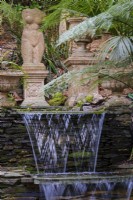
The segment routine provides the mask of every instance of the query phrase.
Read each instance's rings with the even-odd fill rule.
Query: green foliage
[[[124,36],[115,36],[113,37],[112,37],[104,43],[101,47],[101,52],[100,59],[105,60],[107,56],[108,58],[109,56],[109,60],[118,61],[123,60],[129,57],[129,55],[132,63],[133,47],[133,36],[128,36],[130,37]]]
[[[108,40],[103,46],[101,50],[99,58],[101,60],[103,60],[107,57],[105,56],[109,57],[109,60],[115,60],[117,61],[127,59],[128,57],[132,58],[130,60],[132,63],[133,47],[133,25],[132,27],[133,19],[133,0],[132,0],[125,1],[121,1],[115,5],[111,6],[109,9],[104,12],[101,13],[96,16],[87,19],[78,25],[67,31],[59,37],[58,44],[59,45],[63,43],[72,39],[81,37],[84,35],[88,34],[93,37],[99,31],[103,32],[107,31],[111,31],[111,33],[116,34],[118,34],[117,35]]]
[[[20,40],[20,38],[22,31],[23,24],[22,22],[21,11],[19,10],[15,7],[13,7],[13,4],[9,4],[5,2],[7,1],[3,0],[2,0],[0,6],[0,13],[2,13],[2,17],[4,22],[5,22],[9,25],[9,29],[11,32],[11,33],[15,35],[18,40]]]
[[[117,0],[60,0],[59,3],[53,6],[50,6],[47,12],[48,12],[48,14],[44,21],[43,25],[43,29],[48,29],[46,28],[52,27],[60,23],[60,19],[62,12],[68,12],[70,17],[75,16],[94,16],[104,11],[114,4],[115,3],[119,1]]]
[[[93,89],[94,86],[100,84],[102,81],[107,80],[113,79],[124,84],[128,88],[133,88],[132,82],[131,82],[133,75],[133,71],[132,66],[129,65],[130,64],[130,60],[127,59],[127,60],[117,62],[111,61],[103,61],[91,66],[90,64],[88,68],[86,66],[86,68],[79,71],[72,72],[68,72],[53,80],[45,85],[44,86],[45,95],[48,97],[51,95],[55,94],[57,92],[62,92],[67,89],[72,80],[76,80],[78,76],[85,75],[83,74],[88,74],[88,78],[86,75],[86,79],[89,81],[96,79],[93,83],[93,85],[91,85],[90,90]],[[78,106],[81,107],[83,103],[87,102],[85,101],[87,100],[83,101],[85,102],[79,100]],[[130,70],[126,72],[122,71],[125,69],[129,67],[130,66]],[[119,69],[120,67],[120,69],[119,73],[115,73],[117,72],[114,70]],[[80,81],[75,83],[78,85],[79,84],[80,86],[81,82]],[[111,73],[110,75],[110,71],[111,69]]]
[[[86,34],[94,35],[98,29],[103,29],[107,31],[116,23],[117,25],[118,23],[117,19],[120,18],[121,18],[121,24],[123,24],[126,20],[130,20],[125,24],[132,27],[132,17],[133,5],[133,1],[128,0],[128,2],[121,4],[123,3],[119,3],[109,8],[109,9],[102,13],[98,14],[98,15],[91,18],[86,19],[85,21],[74,27],[70,30],[66,32],[59,38],[58,45],[59,45],[64,42],[77,37],[80,37]],[[124,17],[125,21],[123,23],[123,19]],[[121,30],[122,32],[123,34],[123,30]],[[131,35],[131,32],[130,33]]]
[[[52,106],[56,106],[63,105],[66,99],[66,95],[65,97],[62,93],[58,92],[56,93],[55,93],[52,99],[50,99],[48,103]]]
[[[46,51],[44,57],[45,64],[47,67],[49,71],[49,72],[53,72],[55,74],[59,75],[58,70],[58,68],[61,68],[65,70],[66,72],[67,70],[64,65],[62,61],[61,60],[61,59],[65,59],[67,58],[67,54],[68,48],[66,45],[61,45],[63,46],[57,47],[55,46],[54,42],[53,42],[47,37],[45,37],[45,41]]]
[[[56,92],[62,92],[68,88],[68,85],[71,80],[73,76],[72,73],[68,72],[60,76],[55,79],[54,79],[50,82],[44,85],[45,96],[49,98],[49,96],[53,96]]]
[[[78,100],[76,104],[76,107],[80,107],[85,103],[81,100]]]
[[[133,100],[133,94],[131,92],[130,94],[129,92],[128,97]]]
[[[92,96],[94,95],[88,95],[88,97],[87,95],[85,99],[87,103],[91,103],[92,102],[94,97]]]
[[[22,10],[24,8],[28,7],[32,8],[36,8],[43,9],[44,8],[44,4],[45,4],[44,0],[38,0],[40,1],[32,0],[7,0],[5,1],[9,4],[14,4],[14,6],[18,7],[18,9]]]

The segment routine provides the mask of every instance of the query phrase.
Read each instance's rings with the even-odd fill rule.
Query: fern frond
[[[69,12],[70,17],[77,15],[80,16],[91,16],[91,17],[96,15],[104,11],[114,4],[114,3],[120,1],[118,0],[81,0],[60,0],[60,2],[59,3],[55,5],[50,7],[46,12],[48,14],[43,23],[42,30],[43,28],[43,30],[56,25],[59,24],[60,20],[61,13],[65,10],[68,12]]]
[[[19,11],[11,4],[6,3],[6,1],[4,0],[2,0],[0,6],[0,12],[2,16],[3,20],[4,21],[8,22],[6,23],[9,24],[10,29],[17,32],[17,34],[21,35],[23,25],[22,21],[21,12]]]

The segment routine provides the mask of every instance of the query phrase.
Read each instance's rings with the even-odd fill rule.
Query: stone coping
[[[18,70],[9,70],[11,71],[7,70],[9,71],[1,70],[0,71],[0,76],[5,76],[3,77],[8,76],[23,76],[24,74],[22,71]]]
[[[8,167],[6,168],[0,168],[0,178],[18,178],[26,176],[31,176],[29,172],[24,170],[25,169],[20,169],[13,167],[15,168]]]
[[[79,107],[75,108],[63,106],[48,106],[50,107],[45,106],[47,107],[33,108],[17,108],[11,109],[17,113],[22,114],[34,113],[39,114],[37,113],[46,114],[77,114],[100,114],[104,113],[111,114],[129,114],[133,113],[133,106],[131,109],[130,106],[116,106],[105,108],[104,106],[96,107],[92,109],[86,110],[88,111],[83,111],[78,108]]]
[[[19,180],[23,183],[45,184],[54,183],[52,184],[57,183],[71,184],[79,181],[83,183],[98,183],[99,181],[104,182],[117,182],[128,181],[133,180],[133,171],[131,170],[121,170],[113,172],[86,172],[80,173],[82,172],[76,173],[56,173],[36,174],[31,174],[23,169],[13,168],[7,167],[9,168],[0,168],[0,183],[2,180],[2,183],[10,185],[12,185],[14,184]]]
[[[118,172],[112,173],[114,172],[104,173],[89,173],[85,172],[83,173],[61,173],[53,174],[51,173],[43,175],[37,175],[33,177],[34,181],[34,184],[48,184],[52,183],[66,184],[72,184],[78,182],[86,183],[91,184],[101,182],[121,182],[126,181],[133,180],[133,173],[126,173],[128,172],[122,173]]]
[[[45,107],[33,108],[27,107],[23,108],[15,107],[10,108],[8,107],[1,107],[0,110],[1,113],[6,112],[10,113],[11,114],[24,114],[29,113],[46,114],[50,113],[48,114],[94,114],[92,113],[99,114],[103,113],[110,114],[132,114],[133,112],[133,107],[127,106],[113,106],[106,108],[104,106],[98,107],[92,109],[86,110],[88,111],[83,111],[78,108],[75,109],[75,108],[63,106],[51,106],[47,107],[47,106]]]

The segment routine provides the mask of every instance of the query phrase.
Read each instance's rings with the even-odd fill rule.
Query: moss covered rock
[[[92,102],[94,98],[93,95],[88,95],[88,97],[87,95],[85,99],[87,103],[91,103]]]
[[[62,93],[58,92],[54,94],[53,98],[49,100],[49,104],[52,106],[56,106],[63,105],[64,104],[66,100],[66,95],[65,97]]]

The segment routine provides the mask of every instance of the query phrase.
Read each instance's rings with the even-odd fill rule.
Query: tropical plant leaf
[[[127,58],[130,56],[132,56],[133,52],[133,45],[132,40],[128,37],[118,36],[114,36],[116,37],[112,37],[105,42],[102,46],[101,51],[99,57],[100,59],[105,60],[108,56],[109,58],[109,60],[117,61],[126,59]]]
[[[88,18],[83,22],[69,30],[62,34],[59,38],[57,42],[57,45],[59,45],[65,42],[75,38],[80,37],[84,35],[89,34],[92,36],[95,34],[98,29],[103,29],[108,31],[111,27],[113,22],[119,17],[126,18],[127,21],[129,17],[133,10],[133,0],[129,0],[125,3],[119,3],[115,5],[114,5],[106,11],[91,18]],[[124,22],[125,24],[125,21]]]
[[[130,94],[129,92],[128,97],[133,100],[133,94],[131,92]]]

